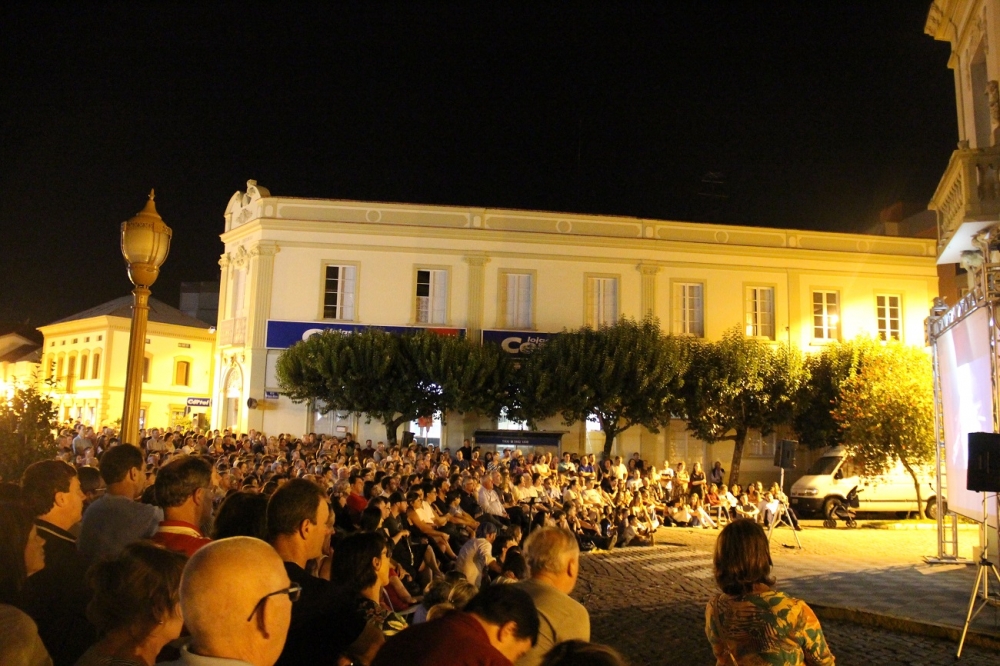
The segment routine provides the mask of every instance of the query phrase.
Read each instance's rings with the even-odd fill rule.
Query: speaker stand
[[[971,593],[966,618],[956,654],[956,659],[960,658],[966,637],[971,623],[987,605],[1000,606],[1000,596],[996,596],[991,600],[989,593],[989,586],[990,572],[1000,584],[1000,573],[995,565],[988,558],[988,528],[987,493],[983,491],[983,521],[981,531],[983,546],[977,566],[978,570],[976,580]],[[982,600],[977,609],[975,600],[981,591]],[[998,509],[998,520],[1000,520],[1000,495],[997,495]]]

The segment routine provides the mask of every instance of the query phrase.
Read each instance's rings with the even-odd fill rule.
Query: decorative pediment
[[[241,226],[260,214],[257,203],[260,199],[270,197],[269,189],[257,185],[256,180],[248,180],[246,192],[237,191],[231,198],[226,208],[227,231]]]

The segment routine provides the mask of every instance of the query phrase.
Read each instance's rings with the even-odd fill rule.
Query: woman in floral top
[[[814,612],[802,601],[773,590],[774,580],[770,575],[771,563],[768,541],[761,527],[752,520],[740,519],[728,524],[718,537],[714,558],[715,579],[723,593],[711,599],[706,607],[706,634],[712,646],[718,666],[794,666],[803,664],[827,666],[833,665],[835,660],[826,643],[821,626]]]

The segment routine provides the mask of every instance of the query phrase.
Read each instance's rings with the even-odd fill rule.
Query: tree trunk
[[[399,426],[404,422],[402,418],[399,418],[384,422],[386,430],[387,448],[396,445],[398,441],[397,436]]]
[[[611,452],[615,438],[618,433],[617,429],[604,429],[605,437],[605,441],[603,449],[603,459],[609,459],[611,456]]]
[[[739,483],[740,466],[747,435],[747,429],[737,429],[734,438],[734,448],[730,471],[729,482],[730,485]]]
[[[922,499],[922,495],[919,481],[915,471],[902,455],[900,459],[904,467],[913,480],[917,498],[917,519],[919,520],[923,517],[924,507]]]

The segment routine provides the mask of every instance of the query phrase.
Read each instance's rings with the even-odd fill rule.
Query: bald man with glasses
[[[281,558],[273,548],[263,541],[247,537],[234,537],[213,542],[198,550],[187,563],[181,580],[180,601],[184,622],[191,635],[191,642],[181,650],[181,657],[167,666],[274,666],[282,652],[291,620],[292,604],[301,594],[301,587],[290,582]]]

